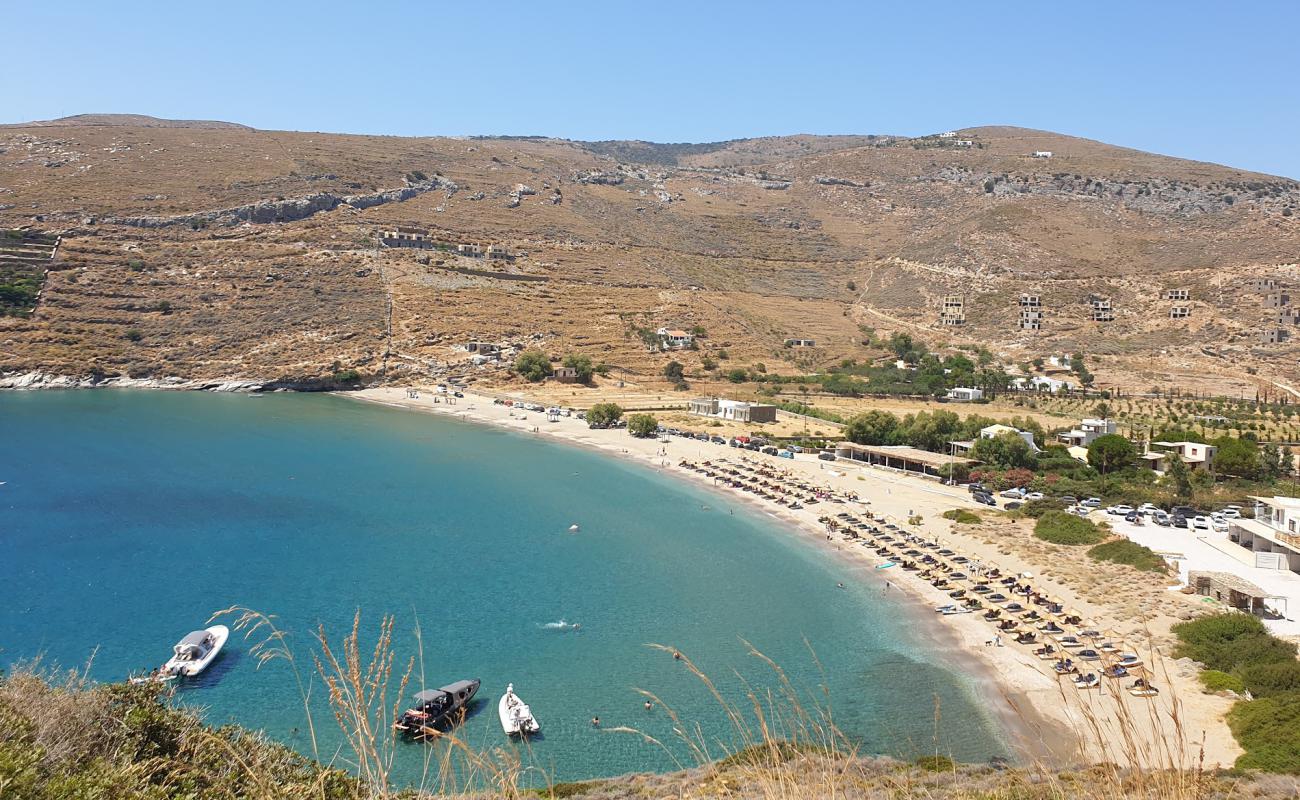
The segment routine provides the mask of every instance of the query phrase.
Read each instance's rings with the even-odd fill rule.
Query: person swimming
[[[549,630],[557,630],[561,631],[572,630],[578,630],[582,627],[580,623],[569,623],[563,617],[560,621],[550,622],[540,624],[541,628]]]

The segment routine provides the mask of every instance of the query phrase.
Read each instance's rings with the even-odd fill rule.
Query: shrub
[[[1068,505],[1064,502],[1054,498],[1043,498],[1045,499],[1026,501],[1019,512],[1024,516],[1037,519],[1049,512],[1054,511],[1063,512]]]
[[[358,383],[361,379],[361,375],[356,369],[347,369],[345,370],[339,370],[332,374],[333,380],[338,383],[351,384]]]
[[[1226,691],[1230,691],[1240,694],[1244,693],[1245,688],[1240,678],[1218,670],[1205,670],[1200,675],[1200,680],[1206,691],[1212,693]]]
[[[1118,539],[1097,545],[1088,551],[1088,555],[1093,559],[1128,565],[1138,570],[1165,573],[1168,569],[1164,559],[1149,548],[1126,539]]]
[[[1103,533],[1090,521],[1062,511],[1048,511],[1041,516],[1035,525],[1035,537],[1054,544],[1074,546],[1097,544],[1105,538]]]
[[[1239,671],[1241,681],[1254,697],[1268,697],[1300,690],[1300,662],[1294,660],[1252,664],[1242,667]]]
[[[983,521],[979,516],[969,511],[961,509],[955,509],[943,512],[942,516],[947,519],[952,520],[960,524],[979,524]]]
[[[132,342],[138,342],[142,340],[143,336],[140,331],[132,329],[127,331],[123,337]]]
[[[954,770],[955,766],[953,761],[950,757],[942,755],[927,755],[916,758],[915,763],[920,769],[931,772],[949,772]]]
[[[1281,773],[1300,773],[1300,692],[1289,692],[1280,695],[1236,704],[1227,715],[1228,724],[1238,742],[1246,752],[1236,760],[1236,766],[1245,769],[1255,769]]]

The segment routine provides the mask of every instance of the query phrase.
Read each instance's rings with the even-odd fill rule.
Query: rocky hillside
[[[0,228],[63,237],[32,314],[16,306],[0,317],[0,372],[106,377],[313,381],[344,372],[436,371],[460,357],[465,341],[540,342],[555,352],[585,351],[631,378],[658,372],[662,359],[646,354],[637,331],[661,326],[705,328],[708,352],[789,369],[861,355],[862,328],[909,331],[931,342],[990,344],[1014,361],[1076,347],[1111,359],[1093,368],[1103,380],[1127,381],[1157,356],[1178,369],[1177,382],[1235,387],[1296,380],[1290,321],[1252,281],[1269,277],[1283,288],[1300,279],[1300,185],[1291,180],[1144,153],[1057,134],[1013,128],[975,128],[928,136],[796,136],[687,145],[497,137],[408,138],[258,131],[237,126],[96,115],[0,129]],[[380,232],[399,226],[419,229],[451,251],[381,247]],[[1037,330],[1020,326],[1022,293],[1038,296],[1044,319]],[[456,244],[494,245],[516,256],[508,262],[454,252]],[[961,325],[940,325],[944,297],[958,301]],[[787,338],[815,338],[817,347],[792,355]],[[1093,301],[1110,301],[1113,320],[1095,321]]]

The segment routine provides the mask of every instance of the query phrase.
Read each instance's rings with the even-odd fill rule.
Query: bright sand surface
[[[940,515],[953,508],[980,510],[964,489],[877,468],[820,461],[807,453],[784,459],[679,437],[639,439],[621,429],[593,430],[574,416],[548,422],[545,414],[494,404],[490,397],[467,392],[463,398],[448,398],[424,386],[415,398],[403,387],[351,391],[343,396],[458,417],[601,449],[712,486],[712,480],[677,465],[683,460],[748,462],[788,472],[792,478],[836,491],[857,493],[862,501],[790,509],[729,488],[717,489],[742,501],[756,503],[771,516],[789,523],[790,530],[814,545],[833,548],[864,566],[861,579],[913,594],[919,602],[932,607],[952,602],[944,591],[901,569],[874,570],[884,560],[873,551],[837,536],[829,537],[819,518],[844,511],[875,514],[934,540],[986,565],[998,565],[1004,574],[1031,573],[1034,588],[1063,602],[1067,610],[1083,617],[1086,625],[1112,634],[1127,652],[1136,652],[1150,668],[1149,679],[1162,690],[1156,699],[1134,698],[1119,688],[1132,682],[1103,679],[1102,689],[1079,690],[1050,671],[1050,663],[1033,655],[1033,646],[1016,645],[1004,636],[1005,646],[990,646],[995,630],[980,614],[935,615],[936,626],[948,631],[973,661],[964,666],[971,672],[992,675],[990,706],[996,706],[1028,757],[1060,761],[1113,762],[1155,768],[1173,765],[1231,766],[1240,751],[1222,719],[1232,701],[1202,693],[1193,671],[1174,663],[1152,643],[1152,634],[1165,633],[1186,600],[1171,593],[1161,600],[1162,612],[1136,620],[1117,605],[1090,603],[1065,584],[1042,576],[1048,564],[1037,564],[966,533]],[[923,518],[919,525],[906,524],[913,514]]]

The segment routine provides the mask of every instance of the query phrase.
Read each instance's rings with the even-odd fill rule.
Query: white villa
[[[1026,378],[1017,378],[1013,380],[1013,385],[1022,390],[1054,393],[1072,390],[1073,386],[1072,382],[1041,375],[1037,375]]]
[[[1033,158],[1051,158],[1053,155],[1052,151],[1042,150],[1038,150],[1033,153]]]
[[[1170,457],[1179,457],[1193,471],[1211,469],[1217,448],[1212,445],[1196,442],[1169,442],[1158,441],[1151,442],[1146,453],[1141,456],[1148,466],[1159,474],[1164,474]]]
[[[1012,427],[1000,424],[994,424],[979,430],[979,437],[985,439],[991,439],[1006,433],[1014,434],[1025,440],[1031,450],[1036,453],[1041,451],[1035,443],[1032,432],[1020,430]],[[975,444],[974,440],[970,441],[951,441],[952,453],[957,454],[964,454],[969,452]]]
[[[984,396],[983,390],[978,388],[964,387],[955,387],[948,391],[946,396],[950,400],[961,402],[968,402],[982,400]]]
[[[1104,435],[1116,434],[1117,430],[1117,422],[1105,419],[1086,418],[1081,421],[1080,427],[1058,435],[1058,440],[1070,447],[1078,447],[1085,448],[1098,438]]]
[[[1255,502],[1254,519],[1236,519],[1229,522],[1229,539],[1252,551],[1255,556],[1255,567],[1300,572],[1300,498],[1251,496]]]
[[[693,343],[693,336],[686,331],[661,327],[656,332],[661,341],[662,345],[665,349],[685,349],[690,347]]]

